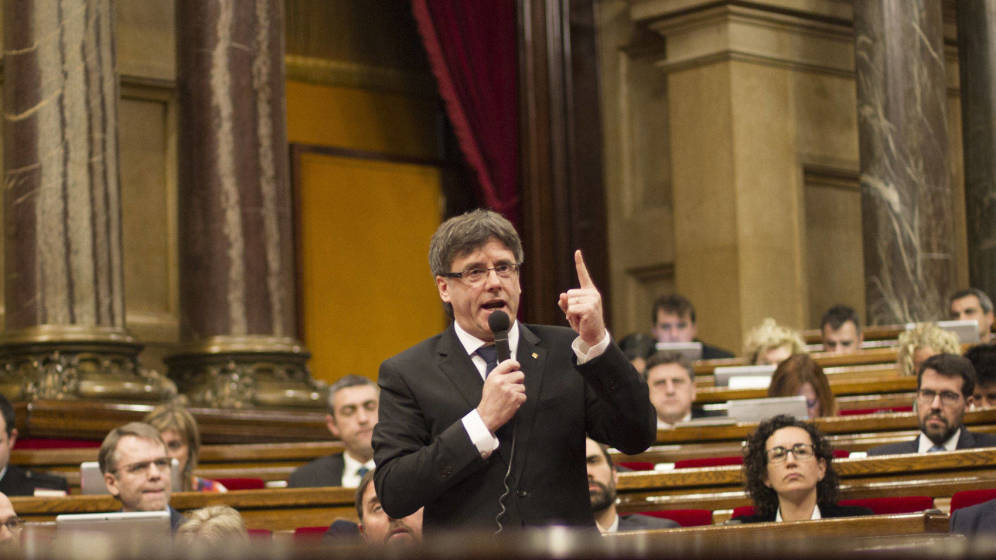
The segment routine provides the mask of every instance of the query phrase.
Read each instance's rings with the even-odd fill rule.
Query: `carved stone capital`
[[[175,380],[180,389],[194,405],[219,408],[289,407],[322,408],[326,406],[327,386],[324,382],[313,380],[306,364],[311,355],[298,342],[291,339],[260,336],[226,337],[209,338],[185,346],[177,353],[165,359],[170,377]]]
[[[23,330],[5,332],[0,338],[0,391],[11,400],[61,399],[102,399],[156,401],[168,399],[176,395],[176,387],[173,382],[158,372],[140,367],[137,357],[142,347],[123,330],[94,327],[55,326],[44,325]]]

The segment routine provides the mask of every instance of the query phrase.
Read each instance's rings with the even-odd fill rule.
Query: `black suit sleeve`
[[[648,388],[617,345],[613,343],[597,358],[577,367],[590,389],[586,391],[587,407],[586,432],[592,439],[611,445],[626,454],[636,454],[644,451],[655,442],[657,433],[655,412],[650,402]]]

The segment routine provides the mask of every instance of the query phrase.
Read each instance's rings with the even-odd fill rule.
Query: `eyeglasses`
[[[788,453],[792,453],[796,460],[807,460],[815,457],[815,448],[812,444],[798,443],[789,448],[786,448],[782,446],[778,446],[766,451],[767,458],[769,463],[776,463],[785,461],[787,457]]]
[[[469,285],[473,286],[482,283],[487,277],[490,271],[494,271],[497,276],[502,279],[511,279],[515,277],[521,267],[521,263],[501,262],[490,268],[479,266],[471,266],[465,269],[461,272],[451,272],[440,274],[444,277],[460,279]]]
[[[4,521],[0,522],[0,526],[5,527],[10,531],[13,532],[17,531],[23,528],[24,522],[21,518],[14,516]]]
[[[940,396],[941,404],[948,406],[953,406],[959,403],[962,398],[961,394],[951,391],[943,391],[939,392],[929,389],[922,389],[918,391],[918,398],[921,403],[926,404],[932,403],[936,397]]]
[[[150,466],[154,465],[160,471],[169,469],[171,466],[171,460],[167,457],[163,457],[152,460],[133,463],[116,468],[115,471],[123,470],[130,474],[137,474],[149,471]]]

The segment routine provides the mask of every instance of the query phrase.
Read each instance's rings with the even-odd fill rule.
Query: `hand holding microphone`
[[[477,411],[487,427],[492,433],[509,421],[526,400],[523,373],[518,362],[511,359],[508,338],[508,331],[510,327],[510,320],[506,312],[498,310],[491,314],[488,319],[489,327],[494,335],[495,346],[499,363],[497,367],[489,373],[485,381]]]

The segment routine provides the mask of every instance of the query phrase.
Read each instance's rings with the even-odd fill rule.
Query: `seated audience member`
[[[390,518],[382,507],[373,482],[373,470],[364,474],[357,488],[356,497],[356,505],[359,522],[359,531],[366,543],[372,545],[407,545],[420,543],[422,539],[422,525],[424,508],[420,508],[412,514],[400,519]]]
[[[973,407],[978,408],[991,408],[996,407],[996,345],[987,344],[972,347],[965,353],[965,357],[971,361],[976,373],[976,380]]]
[[[834,305],[823,315],[820,324],[822,342],[825,352],[836,354],[850,354],[860,351],[863,340],[860,318],[853,308],[843,305]]]
[[[208,544],[248,544],[249,540],[248,530],[242,517],[234,508],[224,505],[213,505],[188,512],[187,519],[176,532],[177,541],[185,545]]]
[[[701,342],[697,338],[696,312],[691,302],[686,298],[677,294],[672,294],[659,297],[654,304],[652,314],[653,333],[658,342]],[[734,354],[726,350],[702,342],[702,359],[709,359],[732,358]]]
[[[142,420],[158,429],[165,443],[170,457],[177,459],[184,486],[176,491],[227,492],[226,488],[219,482],[194,476],[193,472],[198,463],[200,444],[199,430],[195,419],[181,404],[170,403],[158,406]]]
[[[964,412],[972,404],[975,379],[975,373],[971,363],[966,357],[950,354],[938,354],[927,359],[921,366],[918,374],[916,403],[920,429],[920,433],[914,440],[883,445],[868,450],[868,455],[878,455],[956,450],[996,446],[996,435],[970,432],[963,425]]]
[[[616,488],[618,481],[618,472],[608,452],[608,447],[586,437],[586,453],[587,473],[591,505],[597,526],[601,533],[609,533],[653,529],[661,529],[679,527],[679,524],[672,520],[637,514],[621,517],[616,512]]]
[[[961,347],[956,335],[939,327],[934,323],[922,323],[909,330],[901,332],[897,339],[897,366],[901,374],[909,376],[916,375],[921,365],[927,358],[941,353],[950,354],[961,354]]]
[[[694,371],[690,363],[677,353],[660,351],[649,358],[644,376],[648,386],[650,400],[656,410],[658,429],[672,429],[676,423],[689,421],[693,416],[692,407],[696,394],[696,387],[694,381]]]
[[[328,431],[343,442],[345,451],[316,459],[298,468],[289,476],[288,487],[312,487],[333,486],[356,487],[365,473],[374,469],[372,442],[372,431],[378,420],[378,389],[375,383],[367,378],[355,375],[347,375],[332,385],[329,390],[329,407],[326,419]]]
[[[787,327],[779,325],[771,318],[765,318],[761,324],[755,327],[748,332],[744,346],[745,356],[754,365],[777,364],[794,354],[806,354],[805,343],[799,333]]]
[[[826,437],[813,425],[786,415],[779,415],[762,422],[748,440],[745,453],[744,468],[745,490],[754,503],[755,515],[737,518],[744,523],[765,522],[798,521],[873,514],[866,508],[836,504],[839,488],[838,476],[834,470],[832,448]]]
[[[171,460],[158,430],[150,425],[142,422],[132,422],[109,431],[98,452],[98,462],[108,491],[121,502],[123,512],[167,510],[170,514],[174,532],[184,520],[183,516],[169,505],[171,493]]]
[[[951,514],[950,523],[950,532],[970,536],[979,534],[992,535],[996,534],[996,498],[982,503],[956,510]]]
[[[68,486],[66,480],[62,477],[46,473],[30,471],[14,465],[10,464],[10,454],[16,442],[17,436],[15,412],[13,406],[4,396],[0,394],[0,492],[10,496],[33,496],[36,489],[47,489],[68,492]]]
[[[780,363],[772,376],[768,389],[768,397],[777,397],[801,395],[806,398],[809,418],[815,418],[823,416],[833,416],[837,414],[836,402],[827,378],[822,369],[808,354],[795,354]]]
[[[23,527],[22,521],[18,518],[11,502],[5,494],[0,493],[0,557],[6,557],[8,553],[12,553],[20,548],[21,531]]]
[[[639,373],[643,374],[646,368],[646,361],[655,351],[655,340],[649,336],[643,333],[632,333],[622,338],[618,343],[620,348],[634,367]]]
[[[993,342],[991,329],[994,321],[994,311],[992,302],[989,296],[981,290],[974,288],[968,288],[957,292],[949,298],[949,304],[950,318],[954,320],[977,320],[979,327],[979,337],[980,343],[989,344]]]

